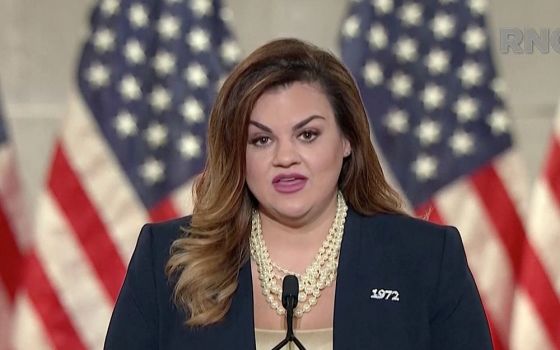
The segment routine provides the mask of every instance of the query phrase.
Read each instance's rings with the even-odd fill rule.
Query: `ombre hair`
[[[210,115],[207,138],[207,157],[204,170],[194,183],[193,192],[194,207],[190,225],[185,228],[185,234],[173,242],[166,270],[168,276],[174,285],[174,302],[187,313],[186,323],[190,326],[204,326],[218,322],[228,313],[233,295],[237,287],[239,270],[249,259],[249,238],[251,226],[251,211],[258,204],[246,185],[246,170],[245,159],[250,115],[257,100],[265,91],[295,82],[303,82],[315,84],[321,88],[332,106],[338,127],[350,143],[352,151],[351,155],[344,158],[338,185],[348,205],[357,212],[364,215],[372,215],[378,213],[402,213],[400,197],[387,183],[371,141],[369,123],[358,89],[350,73],[334,55],[310,44],[294,39],[282,39],[272,41],[257,49],[236,66],[224,83],[219,92]]]

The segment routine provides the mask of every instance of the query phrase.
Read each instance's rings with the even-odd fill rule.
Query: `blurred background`
[[[129,90],[99,99],[90,72],[103,85],[103,67],[97,65],[130,35],[163,37],[157,44],[168,50],[197,50],[197,45],[206,45],[199,31],[196,41],[185,28],[214,30],[212,40],[230,40],[227,28],[240,47],[242,57],[273,38],[294,37],[309,41],[353,62],[365,63],[363,39],[369,16],[400,16],[406,4],[409,10],[423,6],[456,16],[461,26],[454,38],[462,48],[453,53],[461,63],[466,57],[490,65],[485,59],[486,47],[464,50],[459,31],[483,24],[477,11],[486,12],[486,35],[495,67],[506,88],[497,99],[485,80],[484,91],[493,99],[485,113],[505,102],[514,143],[497,141],[491,156],[458,173],[453,173],[467,163],[445,164],[453,175],[441,186],[430,188],[416,197],[404,188],[409,204],[432,221],[453,225],[460,229],[470,265],[488,313],[495,349],[560,349],[560,147],[560,116],[556,118],[560,95],[560,54],[552,50],[547,54],[536,50],[530,55],[499,52],[500,29],[560,29],[558,0],[511,1],[507,0],[369,0],[223,0],[228,11],[218,9],[219,0],[197,0],[53,0],[46,2],[27,0],[0,0],[0,111],[13,148],[0,151],[0,205],[7,214],[0,221],[0,350],[12,348],[6,339],[12,338],[17,349],[101,349],[109,317],[141,224],[188,212],[189,171],[183,174],[182,162],[169,160],[179,168],[173,173],[186,176],[164,188],[141,192],[163,178],[158,162],[143,163],[140,176],[127,165],[111,127],[104,128],[104,139],[93,121],[118,104],[134,109],[136,87],[127,84]],[[192,73],[184,78],[207,105],[213,92],[199,92],[206,78],[217,84],[217,77],[231,68],[215,46],[210,48],[204,62],[209,76]],[[146,104],[139,111],[165,109],[165,91],[154,92],[175,67],[168,57],[137,77],[153,76],[155,82],[146,83],[154,90],[138,102]],[[175,128],[149,127],[147,120],[130,125],[130,115],[118,131],[129,137],[141,127],[147,127],[146,159],[151,159]],[[106,65],[113,73],[124,66],[134,72],[134,64],[157,61],[153,53],[130,50],[131,56]],[[200,139],[189,134],[180,145],[181,154],[200,167]],[[143,13],[139,3],[177,16],[182,24],[174,29],[173,21],[160,21],[160,12]],[[366,78],[358,76],[366,105],[375,102]],[[198,110],[192,104],[180,111],[195,127]],[[91,40],[82,61],[81,86],[78,90],[79,60],[87,40]],[[187,42],[170,49],[169,43],[178,35],[186,36]],[[92,35],[91,12],[98,3],[102,5],[93,21],[98,35]],[[22,206],[15,206],[17,177],[21,184]],[[387,153],[383,155],[392,167],[403,159]],[[128,33],[102,32],[104,27],[132,29]],[[383,63],[397,70],[405,67],[396,59]],[[340,33],[345,32],[346,53],[341,52]],[[430,177],[430,164],[424,161],[423,175]],[[361,72],[362,66],[350,65],[354,73]],[[115,25],[116,19],[137,24]],[[549,148],[556,124],[556,142]],[[473,147],[463,137],[461,147]],[[402,55],[416,55],[405,48]],[[480,144],[492,149],[493,142]],[[396,45],[393,34],[388,45]],[[141,152],[133,148],[131,158]],[[12,160],[10,171],[3,171]],[[411,11],[409,21],[417,19]]]
[[[30,0],[0,0],[0,78],[5,115],[12,130],[28,204],[33,206],[44,177],[54,136],[66,111],[69,91],[76,75],[77,64],[82,45],[89,35],[88,20],[94,1],[52,0],[48,2],[38,2]],[[543,158],[560,94],[560,80],[558,74],[560,55],[552,50],[549,54],[534,53],[520,55],[499,53],[499,28],[556,28],[560,26],[557,15],[560,11],[560,2],[551,0],[520,1],[496,0],[488,3],[488,19],[494,57],[497,67],[507,86],[507,103],[512,117],[514,135],[527,166],[528,175],[534,180]],[[223,2],[232,10],[232,29],[244,54],[275,37],[293,36],[310,41],[339,53],[338,36],[349,1],[335,0],[242,0],[227,0]]]

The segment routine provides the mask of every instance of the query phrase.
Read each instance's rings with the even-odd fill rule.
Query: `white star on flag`
[[[418,53],[418,45],[417,41],[408,37],[404,37],[399,39],[395,45],[395,53],[397,57],[400,61],[406,62],[410,62],[416,60]]]
[[[144,180],[146,184],[151,185],[159,182],[163,180],[165,170],[164,169],[164,164],[160,161],[154,158],[150,158],[145,161],[142,165],[140,169],[140,175]]]
[[[487,0],[468,0],[468,5],[472,13],[476,15],[483,15],[486,11],[488,4]]]
[[[158,23],[158,31],[161,37],[167,40],[176,39],[180,31],[180,22],[176,17],[166,14],[161,17]]]
[[[188,66],[185,72],[185,76],[189,84],[194,87],[198,88],[206,86],[208,82],[207,74],[203,66],[197,63],[195,63]]]
[[[451,16],[445,13],[438,13],[432,21],[432,25],[431,27],[435,37],[438,39],[443,39],[450,38],[454,34],[455,28],[455,19]]]
[[[186,121],[190,123],[197,123],[202,121],[204,113],[201,104],[195,98],[190,97],[182,104],[181,108],[181,112]]]
[[[440,123],[433,120],[423,119],[419,125],[416,130],[416,134],[418,137],[420,142],[423,146],[427,146],[439,142],[441,137],[441,127]]]
[[[136,64],[142,64],[145,60],[145,55],[144,50],[142,46],[139,41],[135,39],[130,39],[125,45],[125,57],[129,63]]]
[[[471,52],[482,50],[486,44],[486,35],[483,29],[475,26],[470,26],[464,33],[462,39],[465,44],[468,51]]]
[[[431,74],[442,74],[448,71],[449,67],[450,57],[449,53],[438,48],[434,48],[436,49],[432,49],[425,59],[425,63],[427,67]]]
[[[500,135],[506,133],[510,131],[510,120],[503,109],[495,109],[489,116],[487,121],[491,128],[493,134]]]
[[[167,141],[168,133],[168,128],[163,125],[159,123],[153,123],[145,130],[145,137],[148,144],[152,148],[158,148],[164,145]]]
[[[360,22],[357,17],[353,16],[351,16],[345,20],[342,30],[342,34],[347,37],[351,38],[355,37],[358,33],[360,28]]]
[[[421,182],[429,180],[435,177],[437,171],[438,163],[437,159],[435,157],[426,155],[422,153],[412,164],[412,170],[416,176],[417,180],[421,181]]]
[[[237,62],[240,58],[241,54],[241,50],[238,44],[233,40],[227,40],[222,44],[221,48],[221,52],[220,52],[223,59],[230,64]]]
[[[470,134],[462,130],[457,130],[451,137],[449,143],[452,149],[453,153],[457,156],[464,156],[473,153],[474,149],[474,140]]]
[[[392,78],[390,82],[390,89],[395,96],[400,97],[405,97],[410,95],[412,87],[412,79],[407,75],[398,71]]]
[[[119,91],[122,96],[124,100],[138,100],[141,95],[141,91],[136,78],[129,74],[124,76],[120,83],[119,87]]]
[[[107,86],[110,76],[108,69],[103,65],[99,63],[93,63],[87,70],[86,74],[86,78],[92,87],[92,88],[96,89]]]
[[[383,80],[383,74],[381,66],[376,62],[370,59],[365,65],[363,71],[363,77],[365,81],[368,86],[372,86],[379,85]]]
[[[114,125],[119,135],[123,139],[137,134],[138,129],[136,119],[130,112],[126,111],[121,111],[115,118]]]
[[[417,26],[421,24],[422,20],[422,12],[423,10],[421,5],[416,3],[405,3],[399,11],[399,16],[404,25],[411,26]]]
[[[168,109],[171,103],[171,98],[167,89],[161,86],[156,86],[153,90],[150,95],[150,104],[156,112],[161,112]]]
[[[191,2],[190,7],[195,15],[199,17],[209,16],[212,12],[212,5],[210,0],[191,0]]]
[[[373,49],[377,48],[378,49],[382,49],[386,47],[388,42],[388,38],[385,30],[383,26],[378,24],[370,27],[368,34],[368,38],[367,39],[371,48]]]
[[[110,30],[105,28],[99,30],[94,34],[94,38],[93,42],[96,50],[101,53],[109,51],[114,48],[115,40],[114,33]]]
[[[381,14],[386,14],[390,13],[393,9],[394,7],[393,0],[373,0],[373,5],[376,11]]]
[[[482,69],[480,65],[474,61],[466,61],[459,69],[458,74],[465,88],[469,88],[476,85],[480,85],[482,81],[483,75]]]
[[[454,109],[460,122],[466,122],[474,120],[476,118],[478,111],[478,104],[476,100],[469,96],[463,94],[457,101]]]
[[[492,80],[491,84],[491,88],[494,93],[498,96],[503,98],[507,91],[507,86],[504,80],[498,77],[497,77]]]
[[[190,134],[186,134],[179,139],[178,149],[185,159],[189,159],[197,157],[201,155],[201,142],[200,138],[194,135]]]
[[[445,94],[442,88],[435,84],[430,83],[426,87],[422,93],[422,96],[421,96],[425,109],[430,111],[437,108],[441,107],[443,103],[445,98]]]
[[[397,109],[392,109],[387,115],[385,119],[385,124],[386,126],[392,134],[402,134],[408,131],[409,127],[408,116],[404,111]]]
[[[140,28],[145,27],[148,23],[148,15],[145,8],[142,4],[136,3],[135,3],[130,7],[128,17],[131,24],[133,28]]]
[[[120,5],[118,0],[104,0],[101,4],[101,11],[107,16],[111,16],[115,14],[119,9]]]
[[[159,51],[154,58],[154,67],[159,76],[166,76],[174,72],[175,68],[176,60],[175,56],[170,53],[166,51]]]
[[[195,28],[189,32],[187,39],[187,43],[191,46],[192,50],[196,52],[207,51],[210,45],[210,40],[207,32],[200,28]]]

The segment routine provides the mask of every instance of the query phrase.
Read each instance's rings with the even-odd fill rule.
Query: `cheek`
[[[316,156],[314,158],[315,162],[321,164],[325,166],[331,165],[331,167],[334,167],[335,163],[338,163],[342,157],[343,152],[342,147],[338,143],[336,139],[332,138],[325,140],[320,144],[316,145],[314,151]]]
[[[340,154],[340,150],[337,148],[333,148],[331,147],[327,149],[323,148],[321,152],[317,152],[312,155],[309,155],[308,159],[308,163],[315,173],[314,175],[327,180],[325,175],[337,176],[341,170],[343,158]]]
[[[249,187],[254,187],[265,180],[266,174],[265,175],[266,168],[264,165],[264,161],[262,158],[259,162],[259,157],[253,154],[248,153],[246,157],[246,180]]]

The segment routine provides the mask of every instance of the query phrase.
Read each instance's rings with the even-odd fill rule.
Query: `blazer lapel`
[[[342,349],[357,348],[353,336],[355,333],[355,324],[354,319],[356,315],[354,311],[355,303],[352,302],[356,297],[356,292],[355,287],[360,285],[356,268],[359,266],[360,242],[361,233],[360,218],[359,214],[349,207],[347,215],[341,247],[336,282],[334,313],[333,330],[333,349]]]
[[[250,261],[247,261],[240,270],[238,281],[238,288],[234,296],[228,316],[228,321],[233,330],[234,328],[240,331],[227,339],[222,339],[222,343],[226,348],[237,349],[256,349],[255,336],[253,301],[253,293],[251,269]]]

